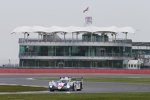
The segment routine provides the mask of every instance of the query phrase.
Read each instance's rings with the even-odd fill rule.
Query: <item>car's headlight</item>
[[[52,88],[52,85],[48,86],[51,88]]]
[[[70,88],[70,86],[71,85],[67,84],[67,88]]]

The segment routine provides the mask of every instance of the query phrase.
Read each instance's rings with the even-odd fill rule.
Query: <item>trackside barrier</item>
[[[150,70],[124,70],[108,69],[0,69],[0,74],[66,74],[64,73],[69,74],[150,74]]]

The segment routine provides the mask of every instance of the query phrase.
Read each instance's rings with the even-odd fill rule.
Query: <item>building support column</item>
[[[64,32],[64,39],[66,42],[66,34],[68,33]]]
[[[69,56],[71,56],[71,47],[69,45]]]
[[[88,46],[88,56],[91,56],[91,51],[90,53],[91,49],[90,51],[90,46]]]
[[[92,31],[91,33],[91,43],[92,41]]]
[[[113,34],[115,35],[115,43],[116,41],[116,37],[117,33]]]
[[[66,56],[65,51],[65,47],[63,47],[63,54],[64,52],[63,56]]]
[[[56,56],[56,45],[54,48],[54,56]]]
[[[76,36],[76,40],[78,40],[79,31],[78,33],[77,31]]]
[[[72,31],[72,42],[74,40],[73,33]]]

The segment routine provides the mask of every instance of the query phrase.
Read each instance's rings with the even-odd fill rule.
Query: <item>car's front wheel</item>
[[[49,91],[52,92],[54,92],[54,89],[49,87]]]

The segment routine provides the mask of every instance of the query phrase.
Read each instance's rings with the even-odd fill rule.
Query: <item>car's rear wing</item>
[[[72,78],[73,81],[82,81],[83,83],[83,77],[79,77],[75,78]]]

